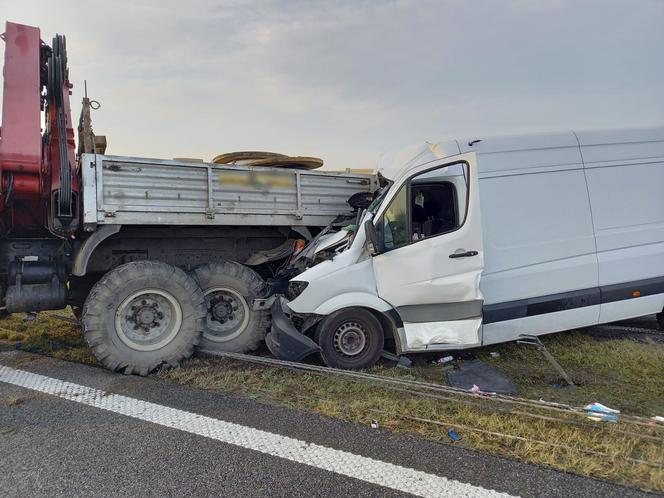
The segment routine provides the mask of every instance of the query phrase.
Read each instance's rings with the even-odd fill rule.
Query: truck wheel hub
[[[211,318],[222,323],[223,323],[227,320],[233,320],[233,311],[238,309],[237,304],[233,305],[232,299],[227,298],[223,297],[215,298],[215,301],[219,301],[215,304],[213,306],[211,301]]]
[[[135,321],[139,327],[150,327],[158,325],[158,322],[154,321],[157,315],[152,307],[145,307],[135,314]]]
[[[207,315],[207,324],[204,336],[208,339],[219,342],[227,341],[240,335],[246,328],[250,318],[250,311],[246,299],[234,290],[226,288],[216,288],[207,290],[205,295],[208,312]]]
[[[364,351],[367,345],[367,336],[365,328],[360,324],[356,322],[347,322],[338,327],[334,335],[334,346],[336,351],[345,356],[356,356]]]
[[[179,330],[182,323],[182,311],[178,302],[172,294],[160,289],[144,289],[129,296],[121,303],[116,312],[115,329],[118,336],[123,342],[134,350],[143,351],[151,351],[163,347],[173,339]]]

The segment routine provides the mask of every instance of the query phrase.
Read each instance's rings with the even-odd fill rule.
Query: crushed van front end
[[[274,302],[271,308],[272,318],[271,330],[265,337],[266,344],[271,353],[276,357],[283,360],[292,361],[300,361],[309,355],[320,351],[319,346],[311,339],[296,328],[292,320],[286,313],[290,312],[285,298],[280,296]]]

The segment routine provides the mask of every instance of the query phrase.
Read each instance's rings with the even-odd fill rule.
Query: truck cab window
[[[458,163],[426,172],[416,176],[410,180],[410,194],[411,240],[415,241],[453,231],[462,225],[465,217],[468,190],[467,185],[468,173],[466,164]]]

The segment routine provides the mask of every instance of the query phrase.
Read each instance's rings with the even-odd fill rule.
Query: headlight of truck
[[[291,301],[295,299],[305,290],[308,285],[308,282],[302,281],[290,281],[286,293],[286,297]]]

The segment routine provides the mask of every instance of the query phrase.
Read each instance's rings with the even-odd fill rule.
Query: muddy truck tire
[[[234,352],[245,353],[256,349],[265,336],[270,323],[269,310],[252,311],[252,300],[259,296],[265,285],[263,279],[251,269],[239,263],[228,262],[210,263],[195,269],[192,273],[202,290],[205,297],[207,312],[204,329],[199,348],[203,352]]]
[[[205,300],[202,292],[194,279],[182,270],[162,262],[142,261],[124,264],[108,272],[95,284],[85,302],[82,312],[82,326],[86,340],[98,360],[110,370],[133,374],[146,375],[162,365],[174,367],[192,354],[201,337],[205,316]]]

